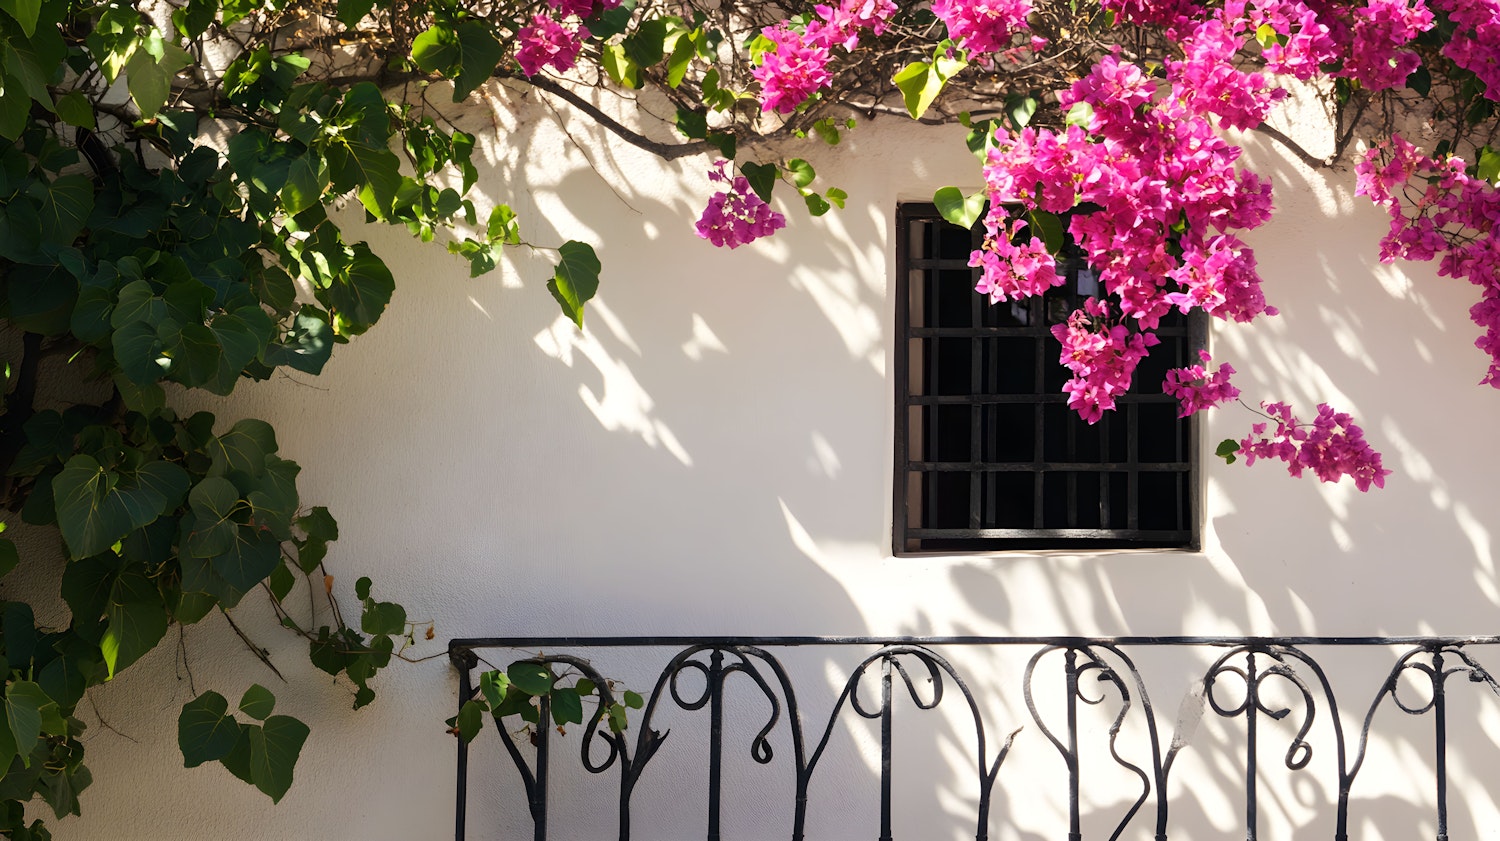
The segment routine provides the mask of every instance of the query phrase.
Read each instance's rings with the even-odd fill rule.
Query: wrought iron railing
[[[638,785],[668,736],[657,728],[665,715],[707,712],[706,839],[720,839],[723,804],[727,738],[743,729],[753,761],[767,766],[780,756],[772,741],[790,748],[785,767],[793,785],[785,811],[792,840],[807,838],[811,786],[835,732],[861,718],[878,727],[879,839],[893,839],[893,798],[910,780],[894,783],[896,710],[903,694],[920,710],[935,709],[948,698],[973,722],[970,768],[978,787],[972,818],[975,838],[984,841],[993,833],[995,790],[1018,732],[1034,727],[1060,756],[1066,774],[1068,839],[1084,837],[1080,789],[1084,774],[1080,711],[1114,708],[1113,721],[1091,733],[1107,741],[1108,758],[1136,780],[1108,839],[1120,838],[1128,829],[1165,841],[1172,816],[1168,785],[1174,766],[1189,748],[1200,717],[1242,721],[1236,760],[1243,769],[1243,831],[1253,841],[1260,830],[1261,741],[1275,734],[1281,762],[1293,774],[1307,771],[1314,752],[1314,720],[1332,758],[1328,787],[1334,839],[1348,841],[1352,790],[1365,766],[1377,714],[1394,709],[1411,716],[1431,716],[1427,794],[1437,841],[1447,841],[1449,828],[1449,678],[1458,674],[1500,696],[1500,686],[1477,658],[1478,650],[1500,644],[1500,637],[945,637],[497,638],[452,640],[449,654],[459,673],[460,704],[476,695],[475,671],[529,659],[598,685],[595,709],[587,711],[577,750],[587,773],[619,779],[608,795],[617,801],[619,839],[652,835],[631,816]],[[526,796],[534,841],[548,838],[549,784],[557,739],[542,709],[543,725],[524,729],[508,718],[496,728]],[[1018,692],[1025,715],[996,729],[997,702],[974,690],[992,676],[960,671],[953,661],[1002,650],[1026,657]],[[623,733],[609,729],[606,708],[618,699],[608,658],[626,648],[667,658]],[[1332,682],[1315,656],[1351,647],[1382,655],[1383,682],[1371,682],[1342,716]],[[1160,720],[1138,658],[1195,651],[1202,666],[1185,686],[1152,687],[1166,697],[1185,698],[1174,720]],[[815,678],[800,680],[825,693],[814,705],[797,692],[783,658],[813,650],[839,652],[849,667],[840,687],[823,660]],[[467,838],[470,745],[458,744],[456,838]],[[744,709],[726,714],[726,698],[748,692],[765,714],[747,723]],[[1125,728],[1137,733],[1129,751],[1120,742]],[[1037,702],[1044,685],[1052,687],[1051,706]],[[1268,718],[1279,729],[1267,734]]]

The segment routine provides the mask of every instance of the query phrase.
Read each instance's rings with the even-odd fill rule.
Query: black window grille
[[[983,240],[982,226],[968,231],[943,220],[932,204],[905,204],[897,213],[896,453],[894,547],[897,554],[1027,549],[1184,548],[1196,546],[1198,502],[1195,422],[1177,418],[1177,401],[1159,389],[1167,370],[1193,363],[1206,331],[1201,322],[1175,313],[1162,320],[1158,344],[1138,367],[1131,391],[1092,426],[1067,407],[1062,387],[1070,373],[1058,363],[1061,346],[1050,330],[1099,290],[1096,276],[1070,242],[1058,262],[1067,282],[1041,297],[992,305],[974,290],[978,270],[968,267],[970,254]]]

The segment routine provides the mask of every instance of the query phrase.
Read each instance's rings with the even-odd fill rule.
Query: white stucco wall
[[[437,657],[382,673],[374,706],[351,714],[352,691],[311,668],[303,647],[250,598],[237,614],[292,681],[285,685],[254,662],[220,622],[207,620],[91,696],[88,752],[95,779],[81,816],[56,823],[56,838],[451,838],[454,741],[442,731],[458,688],[442,644],[452,637],[545,634],[1102,634],[1477,634],[1498,630],[1494,553],[1494,392],[1474,386],[1485,366],[1466,315],[1475,291],[1421,266],[1383,266],[1374,259],[1384,217],[1352,193],[1352,174],[1308,171],[1270,145],[1254,144],[1248,160],[1275,180],[1277,218],[1254,236],[1268,297],[1284,314],[1253,326],[1215,326],[1216,357],[1234,363],[1247,400],[1286,399],[1305,412],[1326,399],[1355,414],[1394,472],[1383,492],[1288,479],[1280,467],[1208,464],[1204,551],[893,558],[890,551],[894,225],[896,202],[929,199],[935,187],[979,181],[960,134],[886,119],[860,127],[841,148],[811,151],[822,183],[848,190],[848,208],[814,221],[778,191],[792,224],[772,240],[729,253],[694,237],[692,223],[710,189],[702,158],[663,164],[530,95],[499,91],[462,121],[492,138],[479,191],[518,209],[527,240],[548,245],[573,237],[596,243],[606,271],[583,334],[562,318],[543,287],[550,265],[521,251],[499,273],[469,281],[464,263],[390,230],[367,233],[401,282],[380,325],[337,353],[323,377],[285,377],[242,389],[220,414],[272,419],[284,454],[300,462],[303,499],[332,508],[343,531],[328,560],[350,616],[354,579],[372,575],[378,596],[404,602],[413,618],[436,620],[437,639],[413,652]],[[292,790],[278,807],[216,766],[184,771],[175,744],[177,711],[195,686],[235,698],[258,681],[313,727]],[[1026,725],[1001,776],[995,838],[1059,838],[1066,832],[1063,765],[1026,714],[1014,677],[1024,655],[961,654],[979,691],[1005,689],[1004,701],[989,710],[996,732]],[[963,718],[930,714],[933,729],[905,740],[897,838],[960,838],[975,786],[960,748]],[[1355,838],[1432,835],[1428,722],[1406,727],[1414,742],[1379,741],[1356,795]],[[1236,724],[1206,723],[1173,773],[1177,838],[1225,837],[1242,817]],[[842,738],[813,792],[816,838],[875,838],[877,758],[864,734]],[[637,839],[702,838],[703,752],[684,750],[676,766],[650,772],[637,807]],[[1313,783],[1274,767],[1286,735],[1268,752],[1262,828],[1277,838],[1328,837],[1329,765]],[[523,803],[490,731],[475,745],[470,838],[529,837]],[[1494,780],[1500,716],[1461,686],[1464,735],[1452,745],[1455,778]],[[810,709],[826,710],[850,653],[809,652],[789,658]],[[1394,655],[1329,656],[1331,677],[1350,686],[1348,717],[1361,715]],[[1451,796],[1455,837],[1499,837],[1491,793],[1472,783]],[[1165,729],[1205,654],[1142,659],[1163,678],[1156,701]],[[554,839],[612,838],[611,775],[598,788],[606,803],[554,818]],[[740,796],[726,810],[728,838],[762,838],[783,821]],[[1087,829],[1106,838],[1126,789],[1094,795],[1086,784]],[[789,774],[742,764],[733,779],[769,797],[790,791]],[[1234,407],[1211,413],[1203,441],[1240,436],[1254,418]],[[617,667],[633,688],[649,684],[644,660]],[[173,698],[141,691],[178,677]],[[1085,758],[1107,780],[1107,757]],[[1314,761],[1331,761],[1325,737]],[[685,718],[673,738],[693,737]]]

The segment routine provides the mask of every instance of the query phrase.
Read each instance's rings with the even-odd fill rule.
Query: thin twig
[[[286,683],[286,679],[269,658],[268,651],[255,644],[237,624],[227,610],[220,606],[219,610],[228,622],[230,626],[257,658],[279,678]]]

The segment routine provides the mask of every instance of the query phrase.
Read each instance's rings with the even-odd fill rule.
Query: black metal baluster
[[[1246,821],[1247,841],[1256,841],[1257,833],[1257,728],[1259,703],[1256,680],[1255,652],[1247,651],[1246,694],[1245,704],[1247,720],[1246,801]]]
[[[466,811],[468,744],[463,738],[457,738],[457,759],[455,821],[455,838],[461,841],[466,837]],[[453,652],[450,656],[451,661],[459,671],[460,681],[458,704],[460,711],[473,694],[471,670],[477,665],[477,656],[472,651],[466,649]]]
[[[1069,777],[1069,796],[1070,824],[1069,841],[1081,841],[1080,790],[1080,773],[1078,752],[1077,721],[1078,676],[1076,665],[1076,649],[1070,648],[1066,651],[1065,660],[1068,743],[1067,762]]]
[[[1433,705],[1435,721],[1436,789],[1437,801],[1437,841],[1448,841],[1447,822],[1446,739],[1446,715],[1445,686],[1446,676],[1443,669],[1443,656],[1441,651],[1433,651]]]
[[[532,811],[534,818],[534,841],[546,841],[547,833],[548,782],[550,727],[550,696],[542,695],[539,700],[539,720],[536,731],[537,762],[536,783],[532,793]]]
[[[720,811],[722,744],[723,733],[722,718],[723,655],[721,649],[715,648],[712,652],[707,676],[710,699],[710,753],[709,786],[708,841],[720,841]]]
[[[892,656],[888,655],[882,661],[882,692],[881,725],[882,766],[881,777],[881,830],[880,841],[893,841],[892,826],[892,756],[893,752],[892,739]]]

